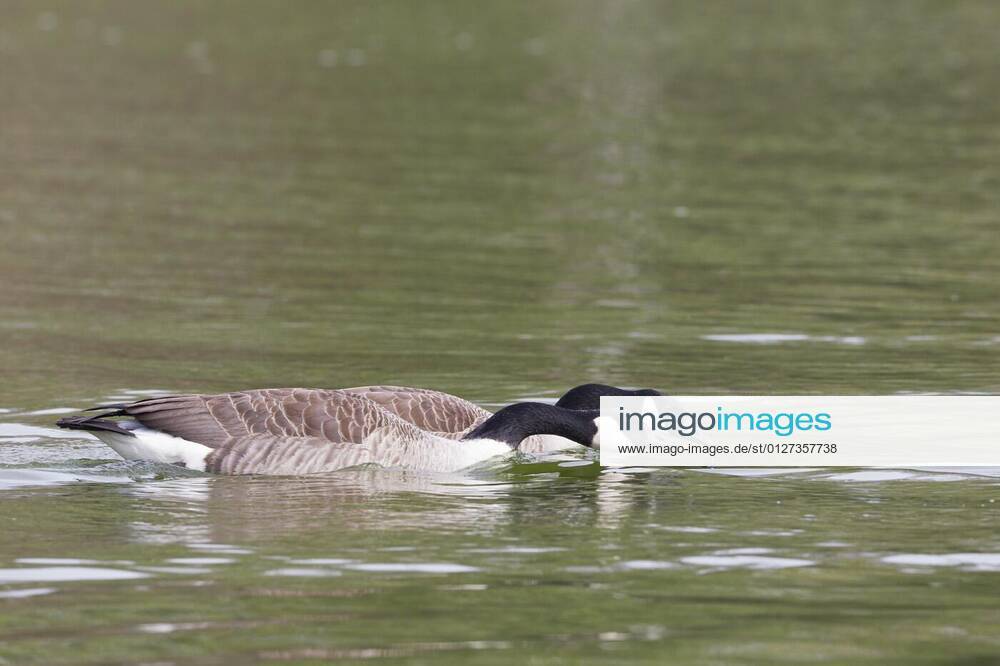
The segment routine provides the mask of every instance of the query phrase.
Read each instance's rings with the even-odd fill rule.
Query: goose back
[[[211,448],[218,448],[233,438],[263,435],[275,437],[317,437],[333,443],[360,442],[370,428],[380,426],[379,419],[390,414],[362,397],[342,391],[315,389],[261,389],[212,395],[194,394],[148,399],[121,406],[118,414],[132,417],[145,427],[202,444]]]
[[[484,422],[492,414],[471,402],[450,394],[427,389],[393,386],[362,386],[343,390],[363,397],[374,402],[388,411],[424,430],[447,436],[451,435],[458,439],[461,435]]]

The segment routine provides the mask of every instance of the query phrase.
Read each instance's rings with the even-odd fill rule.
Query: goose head
[[[558,406],[532,402],[514,403],[501,409],[483,423],[463,437],[463,440],[490,440],[504,443],[516,450],[524,439],[533,435],[556,435],[589,447],[599,447],[599,410],[570,409]]]
[[[600,410],[600,397],[605,396],[619,397],[634,396],[658,396],[663,394],[654,389],[625,389],[607,385],[591,383],[577,386],[569,390],[557,401],[556,406],[575,410]]]

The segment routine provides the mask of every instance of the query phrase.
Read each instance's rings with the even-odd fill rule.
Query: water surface
[[[521,398],[549,399],[586,380],[682,393],[793,393],[997,392],[1000,388],[999,90],[995,84],[1000,9],[988,2],[541,2],[473,6],[462,2],[215,3],[17,2],[6,3],[0,28],[0,657],[12,664],[468,663],[645,661],[652,663],[989,663],[998,657],[1000,570],[997,470],[599,470],[585,454],[500,462],[448,478],[368,469],[308,479],[213,478],[168,467],[125,463],[95,440],[51,426],[60,415],[92,404],[168,392],[385,383],[433,387],[494,407]]]

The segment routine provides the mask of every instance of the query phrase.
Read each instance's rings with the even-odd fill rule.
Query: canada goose
[[[430,389],[390,386],[366,386],[342,389],[374,401],[383,408],[422,429],[452,439],[461,439],[470,431],[491,417],[492,413],[460,397]],[[572,388],[557,401],[556,406],[576,410],[600,410],[600,396],[637,396],[660,395],[658,391],[651,389],[630,390],[602,384],[584,384]],[[518,449],[525,453],[545,453],[577,446],[575,442],[559,436],[550,434],[531,436],[522,441]]]
[[[148,399],[112,406],[97,415],[64,418],[56,422],[60,427],[90,431],[126,459],[172,463],[198,470],[226,474],[262,474],[291,475],[319,473],[367,463],[429,471],[452,472],[516,449],[523,440],[534,435],[556,435],[586,446],[598,445],[597,410],[577,410],[539,403],[515,403],[486,418],[460,439],[422,429],[364,396],[369,387],[363,390],[265,389],[213,395],[183,395]],[[110,420],[116,417],[131,417],[123,421]]]

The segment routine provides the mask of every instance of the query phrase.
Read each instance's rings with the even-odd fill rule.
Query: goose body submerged
[[[517,403],[492,414],[461,398],[434,391],[401,387],[376,386],[337,390],[315,389],[264,389],[211,395],[193,394],[153,398],[102,407],[97,415],[64,418],[57,422],[61,427],[91,432],[126,459],[170,463],[212,473],[294,475],[326,472],[368,463],[427,471],[452,472],[507,453],[526,444],[536,450],[563,448],[574,443],[592,447],[597,441],[596,409],[577,409],[598,404],[601,389],[622,390],[590,384],[597,389],[575,388],[563,404]]]

